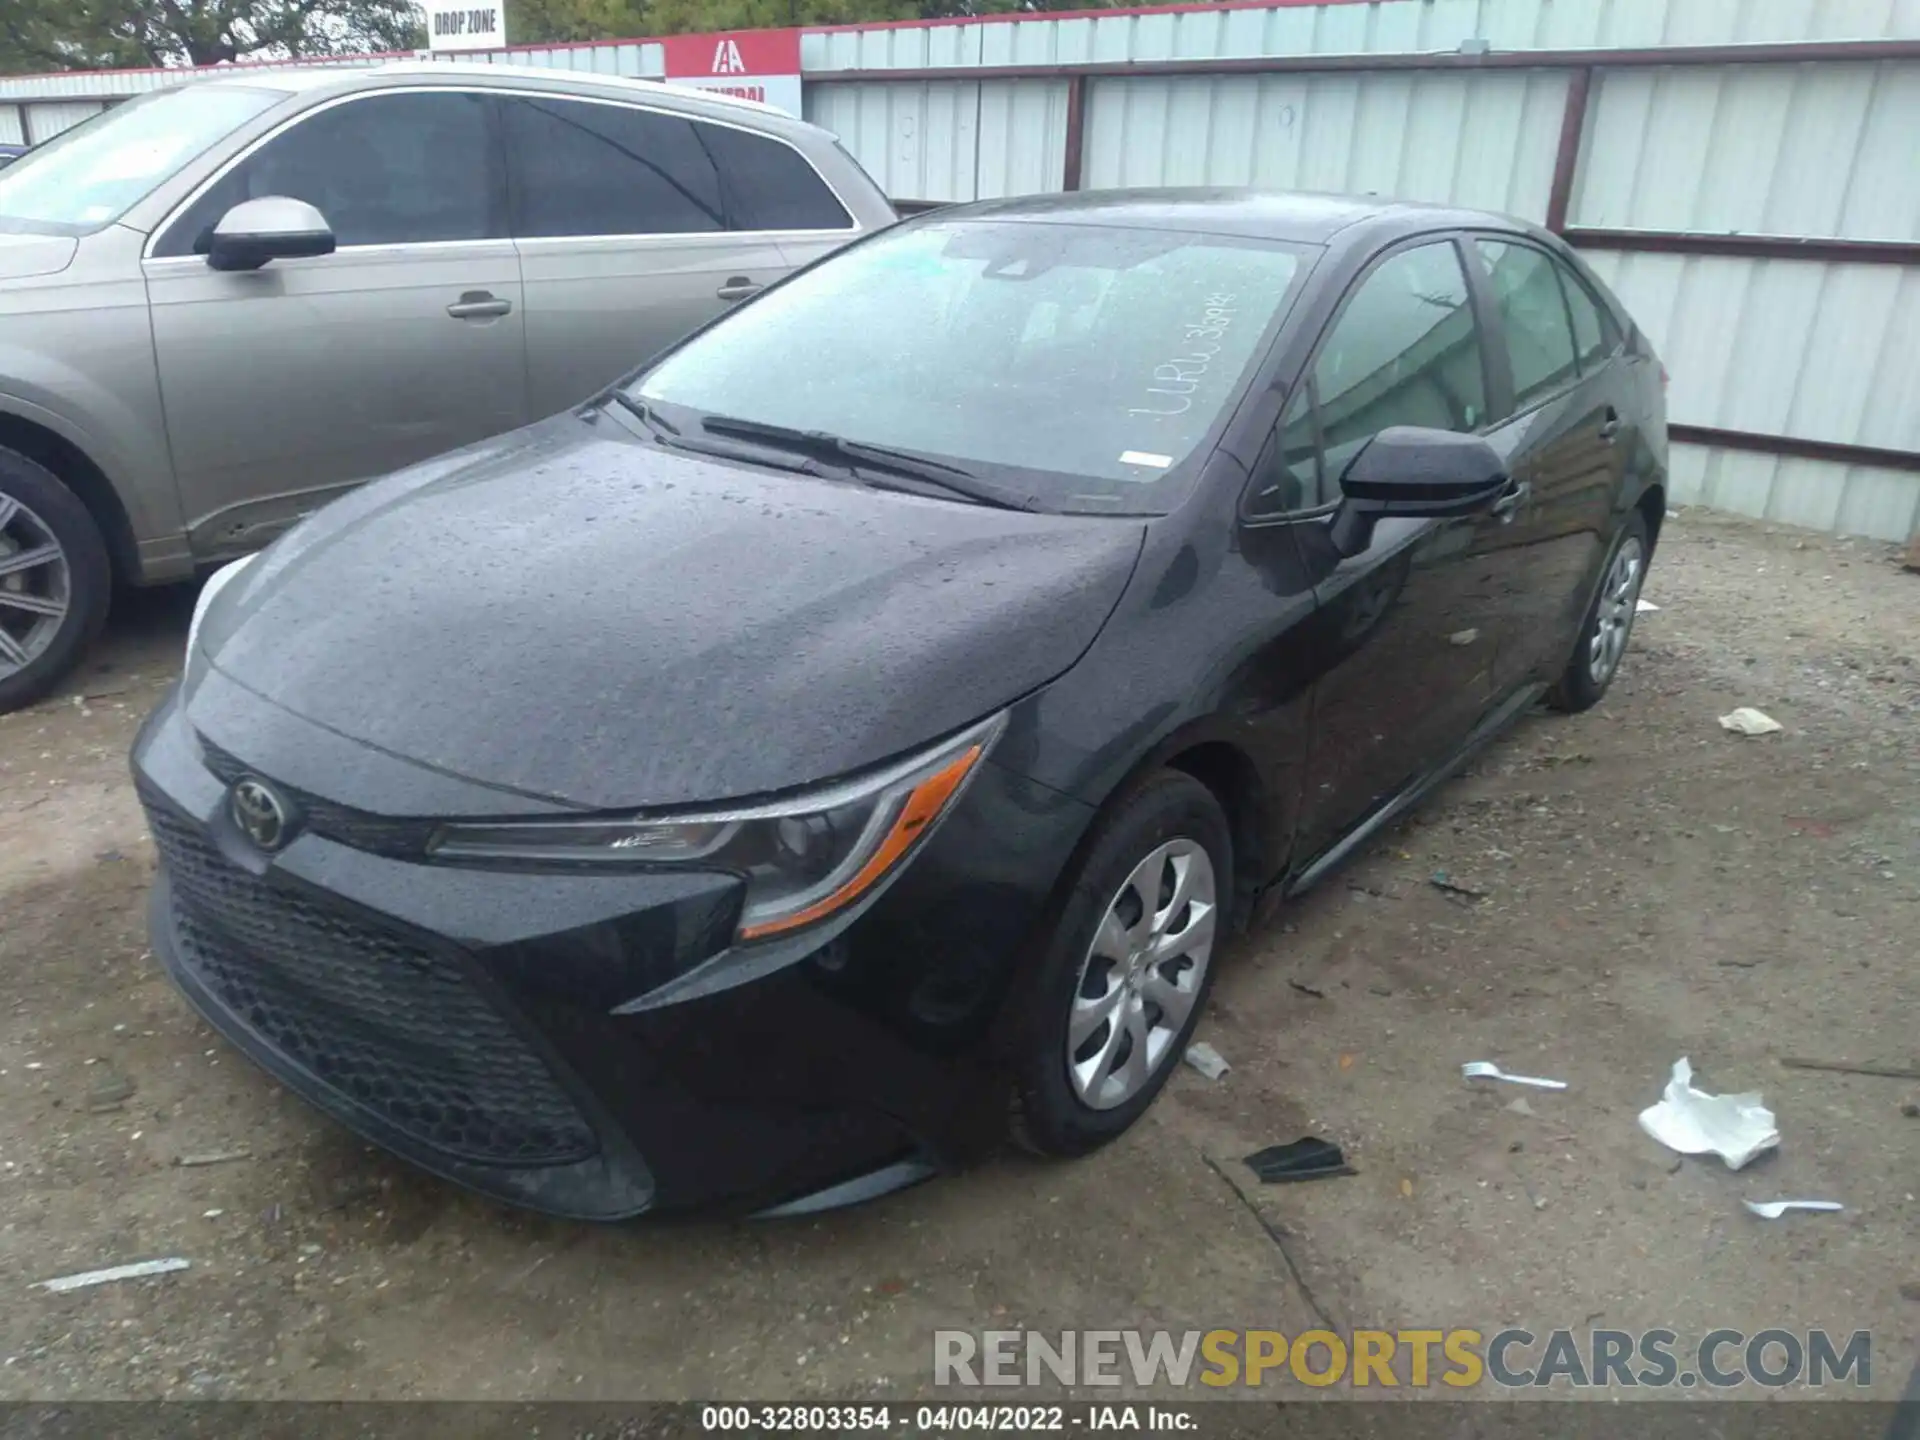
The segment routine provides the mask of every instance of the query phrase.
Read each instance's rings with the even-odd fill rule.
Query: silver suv
[[[161,582],[255,547],[357,481],[539,419],[585,399],[668,344],[791,269],[896,218],[883,194],[828,133],[757,104],[647,83],[505,67],[402,64],[368,69],[256,70],[143,96],[66,133],[0,171],[0,713],[38,698],[72,667],[104,619],[114,582]]]

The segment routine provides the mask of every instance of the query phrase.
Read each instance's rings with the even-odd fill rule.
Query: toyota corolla
[[[547,1212],[605,1220],[693,1204],[786,1214],[864,1198],[989,1154],[1007,1135],[1054,1156],[1083,1153],[1125,1131],[1154,1099],[1195,1030],[1230,933],[1315,881],[1525,710],[1589,708],[1617,674],[1664,511],[1664,372],[1627,313],[1556,237],[1496,215],[1363,200],[1234,192],[1151,192],[980,203],[898,225],[796,274],[571,413],[395,474],[335,503],[203,588],[181,678],[137,739],[132,763],[161,857],[151,912],[154,948],[192,1004],[245,1053],[344,1124],[454,1182]]]

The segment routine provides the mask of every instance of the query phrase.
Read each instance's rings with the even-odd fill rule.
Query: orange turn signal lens
[[[896,865],[941,814],[984,753],[984,746],[975,744],[912,788],[888,831],[865,863],[842,886],[802,909],[740,930],[741,940],[760,939],[805,927],[838,911],[864,894]]]

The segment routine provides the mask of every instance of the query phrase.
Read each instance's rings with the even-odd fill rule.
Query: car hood
[[[676,454],[635,439],[614,419],[566,416],[372,484],[313,515],[237,576],[209,607],[197,644],[223,676],[310,722],[384,752],[486,785],[593,809],[660,806],[758,795],[844,774],[909,750],[990,712],[1061,673],[1085,651],[1114,607],[1137,559],[1144,526],[1139,520],[1035,515],[898,494]]]
[[[70,264],[77,250],[78,241],[71,237],[24,234],[0,231],[0,281],[27,278],[58,273]]]

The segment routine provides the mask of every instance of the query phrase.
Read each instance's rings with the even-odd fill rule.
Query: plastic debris
[[[187,1168],[204,1167],[253,1158],[249,1149],[236,1149],[226,1151],[176,1157],[172,1163],[177,1167]]]
[[[1244,1162],[1264,1183],[1284,1183],[1353,1175],[1357,1172],[1347,1164],[1340,1148],[1328,1141],[1314,1137],[1306,1137],[1292,1143],[1269,1147],[1245,1157]]]
[[[1838,1212],[1844,1209],[1842,1203],[1822,1200],[1781,1200],[1766,1202],[1743,1200],[1744,1207],[1753,1214],[1765,1219],[1778,1219],[1790,1211],[1799,1210],[1815,1212]]]
[[[1520,1115],[1530,1117],[1534,1116],[1535,1112],[1529,1103],[1523,1098],[1516,1098],[1503,1107],[1507,1111]]]
[[[1718,1153],[1730,1169],[1738,1170],[1764,1150],[1777,1146],[1780,1140],[1773,1113],[1765,1108],[1758,1091],[1717,1097],[1693,1088],[1690,1061],[1684,1056],[1675,1063],[1660,1102],[1643,1111],[1638,1118],[1642,1129],[1658,1142],[1682,1154]]]
[[[1636,613],[1643,613],[1658,612],[1661,607],[1642,598],[1637,598],[1636,603]]]
[[[63,1293],[124,1280],[144,1278],[188,1269],[191,1262],[184,1258],[172,1257],[128,1264],[68,1275],[39,1282],[39,1287],[51,1293]]]
[[[1719,717],[1719,722],[1723,728],[1731,732],[1747,736],[1759,736],[1783,731],[1784,727],[1763,712],[1751,707],[1739,707],[1729,713]]]
[[[1228,1062],[1211,1045],[1204,1042],[1196,1042],[1188,1047],[1184,1057],[1186,1062],[1209,1080],[1217,1080],[1231,1068]]]
[[[1537,1088],[1553,1090],[1564,1090],[1568,1088],[1568,1082],[1548,1078],[1532,1077],[1506,1073],[1496,1064],[1486,1061],[1473,1061],[1462,1064],[1462,1074],[1465,1079],[1485,1078]]]

